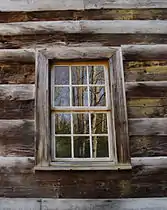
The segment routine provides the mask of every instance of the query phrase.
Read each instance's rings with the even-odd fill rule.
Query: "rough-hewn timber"
[[[100,20],[96,21],[86,20],[82,20],[78,21],[51,21],[29,22],[7,23],[1,23],[0,26],[0,35],[4,36],[15,35],[30,35],[35,33],[36,34],[52,34],[56,32],[66,33],[68,34],[73,33],[73,34],[77,33],[82,34],[90,33],[97,34],[166,34],[167,32],[166,26],[167,22],[167,21],[163,20],[163,21],[158,20],[160,21],[148,20],[150,21],[142,20],[144,21],[136,20],[112,20],[114,21],[106,20]]]
[[[165,0],[158,1],[156,0],[150,0],[152,1],[144,0],[139,0],[141,1],[135,0],[129,0],[125,2],[124,0],[108,0],[107,2],[103,0],[98,1],[96,0],[69,0],[65,1],[53,0],[48,0],[47,3],[43,0],[42,1],[38,0],[34,2],[28,2],[24,0],[18,2],[14,2],[11,0],[7,0],[5,1],[1,0],[0,5],[0,11],[29,11],[58,10],[75,10],[94,9],[111,8],[109,9],[118,8],[124,9],[127,8],[167,8],[167,4]]]

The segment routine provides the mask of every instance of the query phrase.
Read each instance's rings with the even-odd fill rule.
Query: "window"
[[[99,160],[114,160],[113,154],[114,155],[112,134],[111,123],[112,114],[110,90],[109,85],[109,74],[107,62],[86,62],[84,63],[74,62],[70,64],[66,63],[53,65],[51,72],[51,79],[52,83],[51,87],[52,91],[51,103],[52,121],[52,160],[56,161],[59,159],[66,160],[79,160],[83,159],[85,161],[90,160],[94,161]]]
[[[72,54],[73,48],[64,48],[65,51],[57,52],[56,49],[38,51],[36,58],[36,125],[36,145],[37,151],[36,162],[37,164],[36,169],[43,170],[51,170],[86,169],[116,169],[121,168],[126,169],[130,169],[129,155],[126,108],[123,76],[122,59],[119,48],[107,48],[105,47],[101,53],[97,53],[94,48],[84,48],[87,51],[86,58],[84,53],[81,57],[82,48],[74,48],[76,52]],[[78,62],[78,58],[83,60]],[[76,49],[79,51],[77,55]],[[104,56],[103,61],[101,55]]]

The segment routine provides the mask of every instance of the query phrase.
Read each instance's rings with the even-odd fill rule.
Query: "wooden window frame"
[[[36,137],[35,135],[36,143],[36,163],[35,170],[110,170],[127,169],[131,169],[129,146],[128,124],[126,102],[125,89],[122,51],[120,47],[103,47],[56,47],[45,49],[40,49],[36,51],[36,93],[35,100],[36,104],[35,109],[35,125]],[[52,162],[51,157],[51,123],[50,100],[50,81],[49,64],[49,60],[68,61],[103,60],[108,60],[109,65],[110,83],[111,91],[111,95],[113,95],[112,103],[113,109],[113,126],[115,131],[114,133],[116,141],[115,155],[115,159],[114,163],[109,161],[107,162],[102,162],[98,161],[94,162],[88,161],[74,162],[66,163],[62,161],[60,162]]]

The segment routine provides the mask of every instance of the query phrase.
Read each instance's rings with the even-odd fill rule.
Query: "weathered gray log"
[[[167,57],[167,45],[165,44],[163,45],[123,45],[122,47],[123,55],[125,60],[165,60]],[[86,56],[84,52],[89,46],[90,52],[92,48],[96,49],[95,48],[100,52],[104,51],[102,50],[104,49],[102,48],[107,49],[107,47],[105,47],[101,46],[101,43],[91,44],[93,43],[80,43],[82,44],[67,46],[57,46],[56,44],[54,48],[51,48],[56,52],[57,50],[57,54],[54,55],[58,57],[58,59],[68,58],[75,58],[77,55],[80,56],[82,55],[81,59],[82,58],[84,53],[84,58],[86,58]],[[0,49],[0,61],[2,62],[11,61],[22,62],[22,63],[26,62],[33,63],[35,60],[35,50],[31,49],[5,49]],[[112,47],[108,47],[108,52],[109,51],[111,51]],[[69,57],[69,53],[72,49],[74,53],[70,53],[70,57]],[[94,59],[99,57],[95,56],[92,55],[92,59],[94,56]]]
[[[167,135],[167,128],[166,126],[167,122],[167,118],[139,118],[137,119],[129,119],[129,135],[148,135]]]
[[[164,0],[125,0],[106,0],[108,1],[102,0],[84,0],[84,4],[86,9],[103,9],[124,8],[143,8],[167,8],[167,2]]]
[[[0,35],[5,36],[13,35],[17,35],[50,34],[60,32],[72,34],[76,33],[83,34],[87,33],[100,34],[156,34],[166,34],[167,32],[167,27],[166,29],[167,21],[165,20],[129,20],[99,20],[95,21],[87,20],[82,20],[78,21],[51,21],[27,22],[5,23],[1,23],[0,26]]]
[[[167,45],[163,44],[159,45],[123,45],[122,48],[123,53],[125,61],[126,60],[164,60],[162,59],[166,60],[167,58]]]
[[[33,100],[35,98],[34,89],[35,88],[34,85],[29,84],[23,85],[18,84],[16,85],[11,84],[9,85],[0,85],[0,100],[23,100],[21,101],[28,100]]]
[[[1,0],[0,3],[0,11],[34,11],[53,10],[83,10],[84,8],[83,0],[66,0],[68,1],[63,0],[59,1],[60,0],[47,0],[47,2],[44,0],[29,1],[25,0],[18,1],[6,0],[7,1]]]
[[[0,11],[33,11],[54,10],[74,10],[95,9],[103,9],[101,8],[108,9],[119,8],[123,9],[132,8],[167,8],[167,4],[165,0],[150,0],[152,1],[146,0],[139,0],[141,1],[135,0],[126,0],[128,1],[120,0],[110,0],[106,1],[102,0],[66,0],[68,1],[61,0],[63,1],[55,0],[47,0],[47,3],[45,0],[27,1],[25,0],[19,1],[5,0],[7,1],[1,0],[0,3]]]
[[[127,82],[126,84],[126,88],[127,96],[128,98],[133,97],[166,97],[167,95],[167,81],[150,81],[146,82]]]

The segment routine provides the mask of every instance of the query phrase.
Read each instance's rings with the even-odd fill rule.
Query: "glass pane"
[[[80,114],[76,113],[78,114],[73,114],[73,124],[74,128],[73,131],[74,129],[74,134],[88,134],[89,132],[89,115],[87,114]]]
[[[74,157],[77,158],[90,158],[90,141],[89,137],[77,136],[79,137],[74,137]]]
[[[71,137],[60,137],[56,136],[56,157],[59,158],[71,158]]]
[[[90,87],[90,105],[93,106],[106,106],[106,100],[105,91],[105,87]]]
[[[69,85],[69,67],[67,66],[56,66],[55,69],[55,84],[58,85]]]
[[[104,74],[104,66],[90,66],[88,67],[89,71],[89,83],[92,84],[103,84],[105,83]]]
[[[92,149],[93,149],[92,153],[94,158],[99,157],[99,158],[102,157],[109,157],[108,141],[108,137],[106,136],[95,136],[93,137],[92,138],[92,144],[93,142]]]
[[[73,87],[72,90],[73,97],[72,104],[74,106],[88,106],[88,92],[87,87]]]
[[[69,87],[55,87],[55,90],[54,103],[55,106],[70,106],[70,91]]]
[[[55,133],[58,134],[71,134],[71,114],[59,113],[60,114],[55,114]]]
[[[76,84],[78,85],[83,84],[87,84],[87,71],[85,66],[72,66],[71,71],[72,69],[72,84]]]
[[[107,124],[107,114],[105,113],[94,113],[92,114],[91,115],[91,120],[92,134],[100,134],[104,133],[106,134],[108,133]]]

